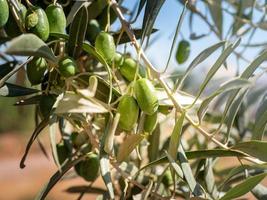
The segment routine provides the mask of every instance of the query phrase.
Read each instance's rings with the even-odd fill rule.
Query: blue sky
[[[157,40],[153,44],[146,52],[150,59],[153,64],[158,68],[164,68],[165,64],[166,64],[175,30],[179,17],[182,11],[183,7],[177,0],[166,0],[158,16],[154,27],[159,29],[158,33],[155,34],[155,37],[159,36]],[[184,69],[196,55],[206,48],[220,41],[212,34],[201,39],[197,40],[190,40],[191,46],[191,53],[190,57],[188,61],[182,65],[179,65],[175,62],[174,55],[171,61],[169,70],[171,71],[175,69]],[[196,16],[193,27],[194,31],[200,34],[209,32],[208,26],[201,20]],[[188,24],[189,18],[189,10],[185,17],[184,22],[182,26],[182,34],[185,39],[189,40],[189,28]],[[263,42],[266,37],[266,31],[257,30],[255,35],[253,39],[254,42]],[[259,52],[259,49],[251,48],[253,49],[248,50],[244,55],[247,59],[253,60]],[[233,18],[228,14],[224,14],[224,27],[230,27],[232,23]],[[205,66],[213,64],[214,60],[218,56],[220,52],[218,52],[213,55],[205,62],[201,65]],[[231,69],[236,68],[237,64],[234,56],[230,56],[227,61],[231,68]],[[142,22],[143,12],[142,13],[135,24],[133,24],[133,28],[139,28],[142,26]],[[131,0],[125,0],[124,6],[129,8],[133,8],[135,1]],[[249,64],[241,61],[239,64],[241,69],[242,69]],[[200,3],[198,8],[202,11],[205,9],[202,3]],[[242,38],[242,42],[245,43],[248,37],[248,36]],[[254,17],[259,19],[260,15],[257,12]],[[177,42],[182,39],[180,34]],[[130,46],[129,50],[132,51]],[[242,50],[242,47],[238,48]],[[153,36],[151,40],[153,40]]]

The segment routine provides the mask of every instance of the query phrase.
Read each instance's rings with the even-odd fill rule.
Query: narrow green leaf
[[[85,5],[83,5],[78,11],[75,16],[72,23],[71,22],[70,30],[68,48],[69,55],[71,55],[75,58],[76,58],[80,55],[82,51],[82,47],[87,29],[88,19],[88,13],[87,9]]]
[[[205,150],[189,151],[185,152],[187,157],[189,160],[196,159],[214,158],[221,157],[242,157],[247,156],[246,154],[238,151],[232,150],[216,149],[212,149],[210,150]],[[156,165],[163,164],[168,162],[168,160],[166,156],[163,157],[158,159],[144,166],[140,169],[140,171],[149,167],[155,166]]]
[[[259,200],[263,200],[267,199],[267,187],[260,184],[258,184],[258,185],[254,187],[251,191],[252,194]]]
[[[184,176],[183,172],[181,168],[171,156],[172,155],[168,154],[167,150],[165,153],[166,153],[168,160],[170,164],[174,170],[178,177],[180,177],[182,180],[184,177]]]
[[[255,71],[263,62],[267,60],[267,51],[265,51],[259,55],[256,59],[252,61],[241,75],[240,78],[245,79],[247,79],[251,77]],[[228,112],[231,107],[232,103],[233,105],[234,99],[239,95],[237,95],[240,90],[238,89],[236,90],[231,92],[231,94],[228,99],[222,116],[223,116],[221,122],[220,126],[218,127],[218,131],[225,120]],[[234,119],[235,117],[235,115],[231,115],[231,118]],[[229,120],[229,124],[232,124],[231,120]],[[236,106],[234,107],[232,107],[232,109],[236,107],[238,107]],[[232,113],[234,113],[233,110]],[[237,113],[237,111],[234,112]]]
[[[180,142],[180,138],[182,130],[184,120],[185,116],[185,112],[184,111],[176,122],[172,132],[169,145],[168,150],[169,155],[173,158],[176,158],[177,153]]]
[[[72,161],[68,162],[64,165],[62,167],[61,171],[59,170],[49,179],[48,183],[44,185],[44,186],[35,198],[35,200],[44,200],[48,194],[49,192],[61,178],[62,176],[74,166],[86,157],[88,155],[84,155]]]
[[[145,12],[143,20],[142,31],[143,29],[142,37],[142,41],[144,41],[145,36],[148,35],[148,39],[152,31],[153,27],[154,24],[157,17],[162,6],[165,2],[165,0],[147,0],[146,6],[145,8]]]
[[[267,95],[265,95],[261,101],[262,102],[258,108],[256,114],[254,127],[252,136],[252,140],[262,140],[267,121]]]
[[[225,62],[228,57],[235,49],[240,44],[241,40],[242,39],[238,39],[234,44],[229,44],[229,46],[225,48],[225,49],[216,61],[209,71],[205,79],[201,85],[195,100],[196,102],[198,98],[199,98],[202,93],[211,79],[219,69],[224,62]]]
[[[55,56],[51,50],[40,38],[33,34],[29,33],[25,34],[23,34],[17,37],[12,40],[11,41],[8,48],[7,47],[6,52],[7,54],[25,56],[31,56],[42,57],[47,59],[55,63],[57,62],[57,60]]]
[[[198,117],[200,122],[201,122],[203,117],[205,114],[207,110],[208,106],[210,103],[214,98],[222,93],[224,93],[232,90],[250,86],[251,82],[245,79],[237,78],[234,79],[224,83],[214,92],[209,96],[203,100],[198,110]]]
[[[20,162],[20,168],[24,168],[25,166],[25,164],[24,163],[27,157],[29,151],[31,147],[31,146],[35,140],[38,136],[41,131],[48,125],[49,120],[50,119],[46,118],[42,121],[41,121],[35,129],[30,138],[28,142],[23,156]]]
[[[160,135],[161,133],[160,126],[158,123],[155,129],[152,133],[153,134],[149,135],[148,140],[149,144],[148,149],[148,154],[149,160],[150,162],[156,160],[158,158],[160,142]]]
[[[104,113],[108,112],[108,106],[104,103],[100,101],[93,97],[84,97],[78,94],[72,93],[68,92],[70,93],[65,93],[62,99],[58,101],[57,108],[56,106],[55,113],[59,114],[60,113]]]
[[[249,141],[245,142],[241,142],[230,148],[233,150],[238,150],[247,154],[254,157],[266,162],[267,162],[267,142],[261,141]]]
[[[258,164],[254,165],[247,165],[243,164],[245,165],[241,165],[232,169],[231,170],[231,171],[227,173],[227,175],[224,179],[224,181],[220,184],[223,185],[227,184],[230,179],[235,176],[241,173],[244,173],[245,170],[256,169],[254,170],[259,170],[266,169],[267,167],[267,166],[263,164],[259,165]]]
[[[35,95],[37,96],[32,96],[28,98],[19,100],[19,101],[14,104],[16,106],[32,105],[34,105],[38,104],[42,96],[43,95]]]
[[[109,114],[108,122],[107,122],[101,142],[100,147],[100,172],[104,182],[107,188],[109,193],[110,199],[115,199],[114,189],[113,187],[110,170],[110,163],[109,156],[105,151],[104,149],[107,136],[108,136],[109,128],[111,126],[112,120],[111,116]]]
[[[12,62],[8,62],[0,65],[0,79],[7,75],[8,73],[12,71],[12,70],[15,66],[17,63],[16,61],[10,61]]]
[[[132,134],[128,136],[127,137],[124,142],[120,145],[117,156],[117,161],[120,162],[125,161],[123,160],[127,159],[130,154],[136,147],[145,137],[143,134]]]
[[[0,86],[0,96],[8,97],[12,97],[23,96],[36,93],[40,91],[35,89],[29,88],[28,88],[13,84],[9,83],[5,83],[1,88]]]
[[[223,46],[223,45],[227,42],[223,41],[209,47],[204,50],[194,58],[194,59],[190,64],[182,78],[179,80],[177,88],[179,89],[183,84],[185,79],[196,66],[201,63],[206,59],[219,48]]]
[[[182,170],[186,181],[190,189],[190,190],[194,195],[195,196],[200,196],[204,193],[203,192],[200,185],[196,181],[193,174],[192,170],[188,161],[185,153],[182,146],[180,144],[178,151],[178,160],[180,164]]]
[[[220,200],[231,200],[241,196],[245,194],[251,190],[257,185],[266,177],[267,173],[262,173],[264,174],[255,175],[257,176],[248,177],[246,180],[230,189]]]
[[[211,159],[207,159],[206,161],[204,172],[204,178],[206,185],[207,191],[214,199],[218,199],[219,195],[219,193],[216,185],[215,178],[213,171],[213,160]]]
[[[138,7],[137,13],[134,19],[131,23],[134,23],[137,19],[146,2],[148,1],[146,0],[140,0]]]
[[[57,123],[58,119],[57,121],[57,117],[58,116],[54,115],[50,118],[49,123],[49,131],[50,141],[52,152],[53,157],[56,164],[60,172],[61,170],[61,166],[59,161],[57,149],[56,144],[57,146],[56,141],[56,137]]]
[[[219,1],[207,0],[208,7],[212,18],[214,23],[215,24],[218,31],[222,39],[223,29],[223,16],[222,1]]]

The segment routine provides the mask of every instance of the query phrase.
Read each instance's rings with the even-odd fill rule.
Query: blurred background
[[[48,155],[47,157],[43,154],[39,144],[36,142],[31,150],[26,163],[26,168],[22,169],[19,168],[19,163],[28,140],[35,126],[34,121],[34,107],[30,106],[18,107],[13,105],[21,99],[0,97],[0,196],[0,200],[31,200],[57,169],[53,161],[50,150],[48,130],[46,128],[41,134],[39,139],[46,150]],[[182,11],[183,7],[177,0],[167,0],[160,12],[154,27],[160,30],[151,37],[151,46],[146,50],[147,54],[152,62],[159,70],[165,67],[174,35],[176,26]],[[195,17],[192,25],[193,29],[190,29],[190,19],[189,12],[187,12],[177,42],[183,39],[190,41],[191,49],[189,60],[182,65],[178,65],[175,60],[174,56],[172,56],[168,71],[165,75],[167,79],[171,75],[175,75],[183,72],[193,59],[203,50],[219,41],[217,37],[211,33],[208,26],[202,19]],[[220,83],[237,74],[248,65],[249,61],[254,59],[260,52],[263,48],[248,48],[242,52],[247,61],[230,56],[227,61],[227,69],[222,67],[216,76],[206,93],[207,94],[214,90]],[[56,199],[77,199],[80,195],[72,186],[77,185],[86,186],[87,183],[80,178],[68,180],[72,175],[71,173],[52,190],[47,199],[51,200]],[[214,59],[221,53],[218,51],[194,70],[187,82],[185,90],[193,95],[197,89],[191,86],[198,86],[204,78],[209,68],[213,63]],[[246,44],[247,40],[252,44],[266,43],[266,32],[265,27],[256,30],[251,40],[249,33],[242,36],[242,44]],[[28,84],[22,69],[17,76],[10,79],[10,82],[15,82],[19,84]],[[229,13],[224,12],[223,27],[231,27],[234,19]],[[258,90],[266,87],[266,75],[263,75],[257,82],[255,88]],[[137,7],[134,0],[125,0],[123,6],[130,10]],[[142,28],[142,13],[138,19],[132,26],[135,28]],[[206,36],[199,39],[191,39],[192,31]],[[207,13],[206,8],[203,3],[198,3],[198,8],[202,13]],[[100,179],[94,184],[99,187],[99,191],[105,189]],[[254,11],[254,19],[256,20],[261,17],[261,12]],[[222,4],[230,13],[235,11],[227,4]],[[112,27],[112,30],[117,30],[119,26],[118,19]],[[127,50],[135,55],[132,47],[128,43]],[[224,164],[233,165],[235,161],[225,160]],[[125,47],[121,45],[118,49],[122,51]],[[243,50],[244,46],[240,45],[239,51]],[[207,15],[207,19],[211,21],[211,16]],[[94,198],[97,196],[92,196],[87,195],[86,197]],[[254,197],[248,197],[250,200]],[[5,50],[2,47],[1,51]]]

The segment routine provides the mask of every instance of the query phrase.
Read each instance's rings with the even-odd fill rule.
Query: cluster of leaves
[[[49,5],[39,1],[34,2],[26,1],[26,6],[21,2],[14,0],[0,0],[0,10],[1,44],[5,50],[0,55],[4,62],[0,69],[0,95],[6,97],[23,96],[23,100],[17,102],[16,106],[32,105],[36,107],[35,120],[37,125],[28,143],[20,164],[21,168],[25,167],[25,161],[31,146],[45,127],[49,126],[52,153],[58,170],[38,195],[36,199],[44,199],[53,186],[73,167],[77,175],[92,183],[101,175],[107,187],[107,191],[103,191],[102,198],[114,199],[116,195],[126,199],[167,199],[179,196],[188,200],[194,196],[200,199],[234,199],[250,191],[259,199],[266,198],[266,189],[260,183],[266,175],[267,143],[262,141],[267,121],[266,98],[263,90],[258,94],[250,94],[255,82],[263,73],[255,74],[257,70],[267,58],[267,52],[263,51],[255,60],[251,62],[241,74],[223,84],[207,97],[203,97],[203,92],[218,70],[226,63],[226,59],[232,54],[238,54],[236,50],[240,43],[238,38],[234,43],[223,41],[222,1],[204,1],[216,26],[210,26],[220,41],[202,51],[189,65],[187,69],[171,89],[149,61],[136,40],[141,39],[142,44],[146,37],[149,46],[149,36],[156,30],[152,27],[165,0],[141,0],[137,9],[136,19],[145,6],[142,29],[131,29],[130,23],[125,20],[123,13],[131,13],[115,1],[99,0],[87,1],[54,2]],[[182,91],[183,85],[193,69],[219,49],[223,50],[208,72],[196,95],[192,96]],[[176,32],[170,52],[172,52],[185,13],[189,8],[191,16],[197,15],[210,25],[208,18],[202,14],[192,2],[180,1],[184,7],[177,26]],[[249,123],[245,120],[245,109],[249,95],[263,99],[256,114],[255,123]],[[6,82],[9,78],[22,69],[26,67],[27,77],[32,87],[27,87]],[[190,43],[184,40],[179,43],[176,53],[177,63],[182,64],[188,59],[190,51]],[[225,157],[235,157],[240,164],[233,168],[217,169],[218,161]],[[116,52],[117,45],[132,42],[138,52],[136,60],[128,52]],[[225,107],[222,115],[216,117],[209,109],[215,100]],[[238,12],[243,14],[243,1],[229,1]],[[111,26],[118,17],[122,26],[120,30],[111,31]],[[238,25],[233,24],[232,36],[240,36],[237,31],[242,27],[243,23]],[[18,56],[27,56],[26,61],[19,61]],[[201,38],[191,33],[191,39]],[[244,141],[244,136],[249,136],[252,140]],[[252,3],[250,9],[258,8]],[[81,193],[86,192],[81,188]]]

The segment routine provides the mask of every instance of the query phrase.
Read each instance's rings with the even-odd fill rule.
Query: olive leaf
[[[79,9],[74,18],[72,24],[71,22],[70,31],[68,45],[68,49],[69,55],[71,55],[75,58],[76,58],[80,55],[82,51],[82,47],[87,29],[88,19],[88,12],[85,4],[83,4]]]
[[[88,97],[86,98],[78,94],[77,94],[69,92],[64,94],[62,99],[59,100],[57,106],[55,110],[55,113],[59,114],[62,113],[104,113],[108,112],[108,106],[104,103],[93,97]]]
[[[263,173],[255,176],[248,177],[246,180],[239,184],[235,186],[228,190],[226,194],[221,198],[219,199],[222,200],[229,200],[234,199],[241,196],[245,194],[251,190],[257,185],[266,177],[267,173]]]
[[[186,78],[190,73],[197,65],[201,63],[206,59],[219,48],[223,46],[226,42],[227,41],[222,41],[218,43],[211,46],[207,48],[197,55],[194,59],[189,65],[189,66],[186,70],[186,71],[183,76],[177,83],[178,83],[176,87],[176,88],[180,89],[183,84]]]
[[[246,79],[236,78],[235,79],[228,81],[223,84],[214,92],[203,100],[198,110],[198,114],[199,122],[201,122],[204,115],[207,110],[208,106],[210,103],[214,98],[222,93],[224,93],[232,90],[241,88],[250,86],[251,82]]]
[[[16,66],[17,62],[15,61],[9,61],[11,62],[7,62],[5,63],[0,65],[0,79],[7,75],[8,73],[12,71],[12,69]]]
[[[231,148],[231,149],[236,150],[238,150],[245,153],[249,155],[257,158],[261,160],[266,162],[267,160],[267,150],[266,145],[267,147],[267,142],[263,141],[258,141],[257,140],[253,141],[241,142],[237,144],[232,147]]]
[[[54,63],[58,62],[55,56],[51,50],[40,38],[35,35],[30,33],[26,33],[19,36],[11,40],[11,41],[8,48],[6,49],[6,53],[11,55],[30,56],[42,57],[47,59]]]
[[[241,157],[248,156],[248,155],[239,151],[234,150],[214,149],[209,149],[205,150],[187,151],[185,153],[188,160],[197,159],[214,158],[219,157]],[[161,164],[166,163],[168,162],[168,158],[165,156],[154,161],[149,163],[141,168],[140,169],[139,171],[146,169],[146,168]]]
[[[260,184],[259,184],[255,186],[251,191],[252,194],[259,200],[263,200],[267,199],[267,187]]]
[[[176,158],[178,148],[180,144],[180,140],[182,131],[183,124],[185,117],[185,112],[183,112],[180,117],[179,117],[175,123],[175,125],[172,132],[168,149],[168,153],[172,158]]]
[[[221,38],[222,38],[223,30],[223,16],[222,1],[218,1],[208,0],[205,2],[207,2],[210,13],[214,23],[215,23],[217,29],[219,33]]]
[[[196,98],[192,105],[189,107],[193,106],[198,99],[201,95],[204,90],[211,79],[219,69],[226,60],[230,55],[237,47],[240,44],[241,40],[242,39],[238,39],[234,44],[229,44],[222,53],[216,61],[208,72],[207,77],[206,75],[205,79],[201,85],[196,96]]]
[[[256,115],[254,127],[252,136],[252,140],[262,140],[267,121],[267,96],[265,95],[262,100],[262,102],[260,106],[258,107]]]
[[[114,189],[113,186],[111,176],[110,167],[110,163],[109,156],[105,151],[104,149],[107,136],[108,136],[110,125],[111,127],[112,119],[110,115],[108,115],[108,117],[105,130],[101,141],[100,148],[100,172],[104,182],[107,188],[109,193],[110,199],[115,199]]]
[[[203,192],[203,191],[199,183],[197,183],[195,179],[191,168],[187,158],[186,154],[183,149],[182,145],[181,144],[178,148],[178,154],[177,159],[179,162],[184,175],[186,181],[190,189],[190,190],[194,195],[195,196],[202,196]]]
[[[217,130],[219,130],[226,118],[227,114],[230,109],[232,110],[231,113],[235,113],[235,114],[229,115],[228,121],[229,127],[228,125],[228,130],[230,130],[231,125],[232,125],[235,118],[237,112],[236,109],[236,108],[240,108],[239,107],[242,102],[242,94],[241,94],[238,96],[238,94],[240,90],[239,89],[235,89],[237,90],[232,91],[226,103],[225,109],[224,110],[222,119],[220,125]],[[267,60],[267,51],[264,51],[255,59],[251,62],[241,75],[240,78],[245,79],[247,79],[251,77],[256,70],[263,62]],[[235,100],[237,96],[240,98],[239,101],[233,101]],[[234,104],[236,105],[234,106],[231,105],[235,102],[238,102]],[[243,97],[245,94],[246,93],[243,93]]]
[[[83,155],[78,158],[72,161],[68,162],[64,165],[62,166],[61,170],[59,170],[49,179],[48,183],[44,185],[44,186],[35,198],[35,200],[44,200],[48,194],[49,192],[62,177],[62,176],[74,166],[86,157],[88,155]]]
[[[117,156],[117,161],[120,162],[125,161],[123,160],[127,159],[130,154],[136,147],[145,137],[143,134],[132,134],[128,136],[127,136],[124,142],[120,145]]]
[[[42,120],[37,126],[31,136],[28,142],[23,156],[20,162],[20,168],[24,168],[25,166],[25,164],[24,163],[27,157],[29,151],[31,147],[31,146],[42,130],[48,125],[49,121],[49,120],[50,119],[46,118]]]
[[[149,160],[150,162],[156,160],[158,158],[160,142],[160,135],[161,133],[160,126],[158,123],[155,129],[152,133],[152,134],[149,135],[148,140],[149,144],[148,149],[148,154]]]
[[[143,30],[142,35],[142,41],[144,41],[145,36],[148,35],[148,41],[153,28],[153,26],[157,17],[162,6],[165,2],[165,0],[147,0],[146,6],[145,8],[145,12],[143,20],[142,29]]]
[[[40,91],[35,89],[29,88],[28,88],[13,84],[9,83],[5,83],[1,88],[0,86],[0,96],[11,97],[23,96],[33,94],[38,92]]]

